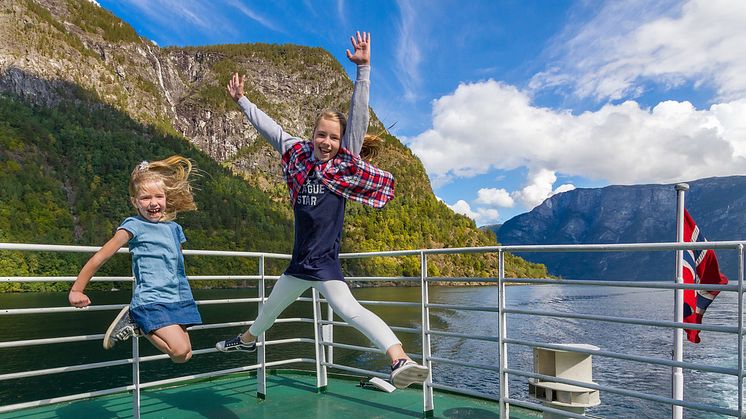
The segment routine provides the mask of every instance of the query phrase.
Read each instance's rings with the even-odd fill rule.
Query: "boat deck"
[[[326,393],[317,393],[315,376],[301,371],[275,371],[267,375],[267,398],[263,400],[256,398],[256,376],[246,374],[238,374],[217,378],[194,381],[181,385],[141,390],[141,418],[148,418],[291,418],[340,418],[363,417],[367,418],[422,417],[422,390],[418,388],[402,389],[389,393],[366,387],[360,387],[358,378],[330,375]],[[32,408],[1,414],[0,418],[23,418],[30,419],[53,418],[115,418],[132,417],[132,396],[130,391],[111,395]],[[499,418],[499,406],[497,402],[436,391],[434,395],[434,418]],[[510,416],[514,418],[541,418],[541,413],[512,407]]]

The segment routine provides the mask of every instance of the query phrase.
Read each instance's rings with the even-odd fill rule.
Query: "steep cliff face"
[[[184,139],[219,165],[245,180],[249,188],[260,190],[265,199],[274,202],[271,210],[289,220],[291,213],[277,155],[247,122],[225,91],[228,78],[234,71],[247,75],[246,94],[291,134],[308,137],[316,114],[323,109],[347,110],[353,86],[340,64],[327,52],[321,49],[290,45],[249,44],[178,48],[161,48],[140,36],[128,25],[105,10],[86,0],[0,0],[0,96],[49,109],[58,109],[72,105],[92,109],[112,109],[140,124],[135,130],[146,142]],[[348,206],[343,251],[379,250],[397,248],[456,247],[494,244],[494,236],[477,229],[472,221],[454,213],[435,198],[422,164],[399,140],[388,134],[372,113],[370,132],[382,134],[386,145],[374,162],[397,177],[397,198],[383,211],[374,211],[355,205]],[[431,265],[435,273],[466,275],[495,275],[497,258],[489,256],[481,260],[471,257],[434,259]],[[75,197],[90,194],[92,185],[74,184],[60,172],[50,170],[66,188],[68,204],[72,209],[78,204]],[[419,264],[408,259],[377,265],[388,272],[407,273],[417,271]],[[522,270],[515,275],[542,274],[542,269],[513,258],[510,262]],[[77,237],[87,237],[75,211],[71,209]],[[262,224],[271,216],[268,212],[245,222]],[[90,165],[91,175],[99,176],[100,165]],[[277,242],[292,243],[292,237],[273,237]],[[0,149],[0,153],[14,159],[13,151]],[[25,112],[14,106],[8,105],[12,112]],[[124,150],[123,155],[131,155],[134,150]],[[365,268],[360,271],[373,272],[376,268]]]
[[[631,186],[613,186],[597,189],[578,189],[551,197],[531,212],[517,216],[503,224],[497,233],[502,244],[556,244],[670,242],[675,241],[676,193],[673,185],[635,185]],[[639,252],[626,254],[606,253],[524,254],[525,259],[545,264],[551,273],[569,278],[592,279],[658,280],[673,278],[675,259],[672,252]],[[690,189],[686,196],[686,206],[708,240],[743,240],[746,236],[746,177],[735,176],[689,181]],[[734,252],[721,251],[719,255],[722,270],[732,277],[737,273],[737,259]]]
[[[234,70],[247,75],[247,91],[250,98],[260,105],[290,133],[306,134],[315,114],[326,108],[345,108],[352,86],[339,64],[324,50],[294,46],[239,45],[219,47],[162,49],[147,40],[136,35],[134,31],[106,11],[86,1],[15,1],[3,0],[0,19],[3,42],[0,48],[0,90],[14,93],[38,105],[53,106],[61,101],[75,99],[75,94],[87,94],[130,115],[142,123],[159,125],[166,130],[173,128],[218,162],[224,162],[249,179],[258,172],[277,174],[279,167],[263,143],[253,148],[258,136],[228,99],[224,89],[229,74]],[[79,86],[83,92],[69,92],[59,87],[65,82]],[[113,27],[129,28],[125,35],[107,36]]]

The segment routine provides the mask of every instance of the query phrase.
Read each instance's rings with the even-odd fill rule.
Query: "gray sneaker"
[[[124,341],[134,336],[141,336],[142,334],[138,326],[132,320],[129,313],[129,306],[125,306],[118,314],[107,330],[103,339],[103,347],[108,350],[113,347],[116,343]]]

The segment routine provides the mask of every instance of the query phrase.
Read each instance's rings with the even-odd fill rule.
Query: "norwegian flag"
[[[728,283],[728,278],[720,272],[718,262],[714,250],[684,250],[683,255],[683,275],[684,283],[691,284],[714,284],[723,285]],[[691,290],[686,289],[684,293],[684,322],[701,324],[705,311],[719,293],[719,291]],[[684,242],[705,242],[706,240],[701,234],[697,225],[685,208],[684,213]],[[694,343],[700,343],[699,330],[690,330],[686,329],[687,339]]]

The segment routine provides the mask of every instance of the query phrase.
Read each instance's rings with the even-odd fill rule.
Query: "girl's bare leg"
[[[168,354],[172,361],[176,363],[183,363],[188,361],[192,355],[191,344],[190,339],[185,327],[178,325],[169,325],[151,332],[146,337],[153,345],[164,353]]]

